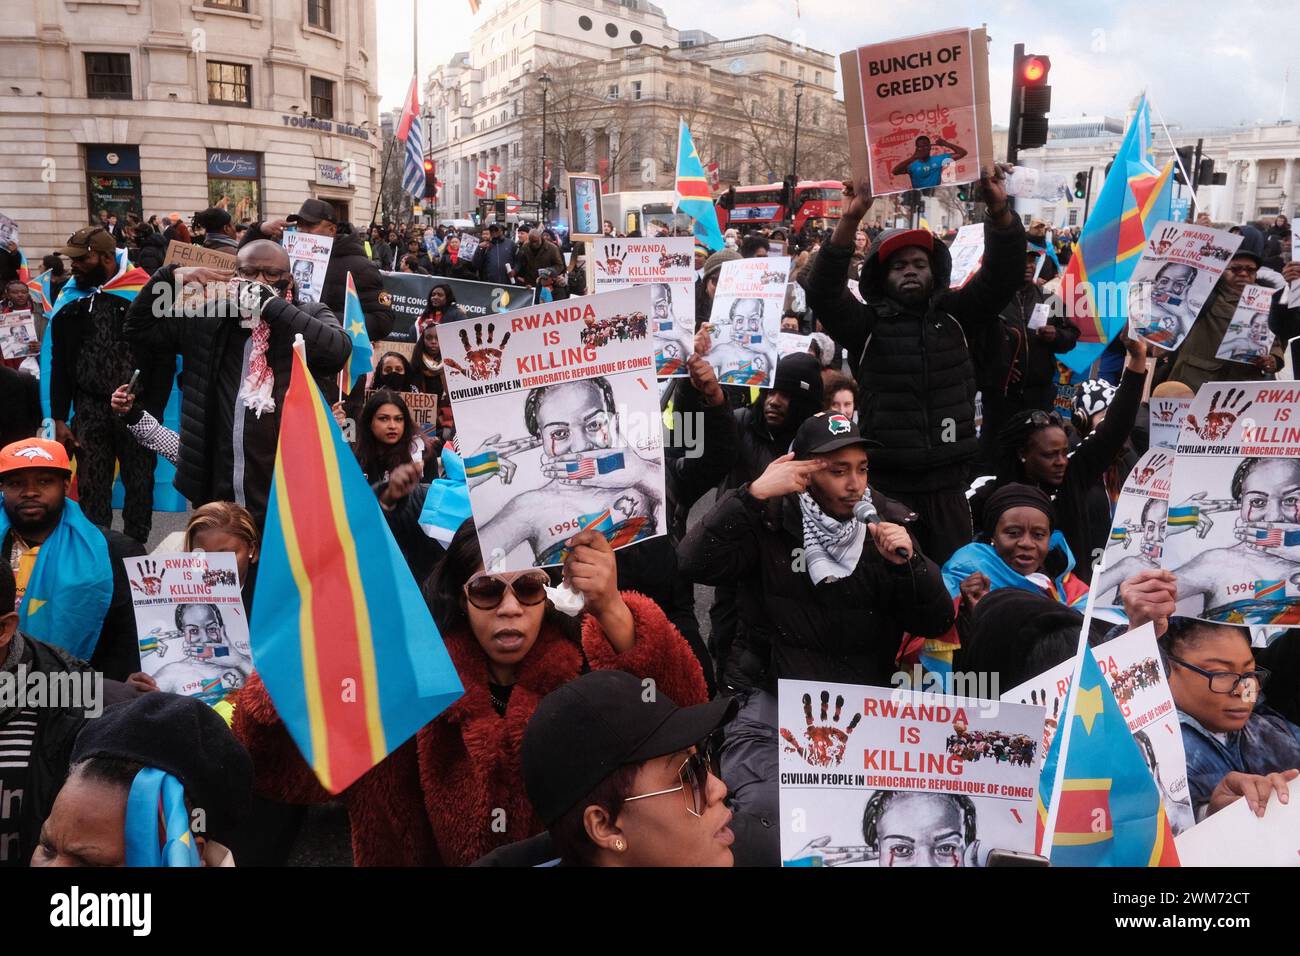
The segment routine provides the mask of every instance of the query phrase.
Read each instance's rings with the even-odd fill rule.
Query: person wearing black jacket
[[[919,514],[918,534],[928,555],[941,562],[972,538],[972,525],[965,495],[968,466],[977,449],[974,416],[975,377],[968,342],[982,326],[992,322],[1022,284],[1026,251],[1025,231],[1006,199],[1004,170],[1000,166],[979,184],[987,204],[983,266],[961,290],[948,290],[952,259],[947,249],[926,230],[891,230],[881,234],[869,249],[859,281],[862,304],[845,287],[857,226],[873,202],[867,183],[845,183],[846,207],[830,241],[821,246],[808,281],[807,302],[826,331],[854,357],[856,379],[861,385],[859,420],[862,434],[883,444],[873,457],[873,483],[882,492],[902,502]]]
[[[927,637],[943,635],[954,623],[953,605],[936,564],[921,554],[907,529],[889,520],[869,525],[855,519],[854,509],[865,501],[892,508],[867,487],[868,456],[877,453],[843,415],[820,413],[808,419],[797,432],[790,453],[774,460],[757,479],[723,495],[709,514],[689,531],[678,553],[684,575],[703,584],[737,583],[738,639],[744,638],[746,653],[727,668],[726,684],[740,693],[741,709],[721,749],[722,773],[738,809],[774,816],[777,812],[778,747],[775,692],[779,678],[887,686],[904,633]]]
[[[42,420],[38,379],[27,373],[0,365],[0,448],[20,439],[34,436],[40,427]]]
[[[1147,344],[1140,338],[1123,336],[1127,356],[1120,384],[1104,416],[1071,453],[1066,428],[1058,416],[1035,410],[1012,419],[1000,432],[1001,459],[996,480],[980,487],[971,498],[971,509],[977,523],[983,525],[983,507],[991,493],[1006,483],[1019,482],[1038,487],[1052,496],[1057,529],[1061,531],[1077,561],[1074,574],[1086,583],[1091,582],[1094,566],[1103,552],[1110,533],[1112,508],[1103,477],[1122,450],[1134,425],[1146,376]]]
[[[463,257],[460,253],[460,239],[453,235],[447,241],[443,252],[433,264],[433,271],[435,275],[451,278],[471,280],[478,280],[478,274],[472,258]]]
[[[516,250],[514,242],[506,238],[499,223],[494,223],[489,226],[489,241],[480,245],[473,258],[473,266],[481,281],[502,285],[511,283],[513,279]]]
[[[151,274],[163,265],[167,249],[167,244],[159,233],[147,224],[141,224],[135,227],[135,234],[137,245],[135,256],[135,264],[145,271]]]
[[[185,383],[181,413],[180,449],[174,486],[195,506],[216,500],[234,501],[251,511],[260,527],[264,522],[278,439],[280,413],[290,377],[294,337],[303,334],[308,366],[327,395],[337,388],[336,377],[351,353],[351,341],[333,312],[324,303],[295,303],[288,255],[274,242],[260,241],[241,246],[235,267],[242,291],[255,292],[261,299],[256,310],[223,298],[193,307],[174,308],[176,288],[193,282],[222,291],[231,274],[213,269],[164,266],[146,284],[126,314],[125,333],[133,347],[152,354],[183,357]],[[270,383],[251,374],[252,359],[259,348],[261,324],[270,325],[264,352]]]

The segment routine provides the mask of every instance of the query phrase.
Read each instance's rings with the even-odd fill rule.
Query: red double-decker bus
[[[784,186],[780,183],[760,185],[737,186],[723,194],[724,198],[734,196],[734,205],[729,209],[724,207],[722,196],[717,206],[719,224],[722,229],[733,227],[743,231],[760,226],[789,225],[797,234],[810,221],[819,222],[822,228],[831,228],[842,215],[842,182],[831,180],[827,181],[800,181],[795,187],[791,208],[787,209],[784,202]]]

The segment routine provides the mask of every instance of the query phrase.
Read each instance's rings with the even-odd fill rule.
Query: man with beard
[[[91,523],[76,502],[66,499],[72,472],[66,450],[57,442],[30,437],[0,449],[0,489],[3,493],[3,509],[0,513],[0,548],[17,581],[15,604],[0,611],[16,610],[23,633],[86,660],[112,680],[123,680],[140,669],[134,615],[123,559],[145,553],[140,543]]]
[[[854,379],[860,383],[859,418],[862,435],[882,443],[872,458],[873,487],[904,503],[920,516],[917,532],[926,554],[941,564],[973,536],[966,495],[967,469],[977,449],[974,414],[975,374],[967,340],[983,340],[982,329],[993,322],[1023,283],[1027,251],[1024,228],[1007,201],[1004,170],[999,168],[979,181],[986,208],[983,266],[961,290],[948,289],[952,257],[928,230],[891,230],[880,235],[867,252],[859,281],[861,302],[845,288],[857,227],[873,202],[867,183],[845,183],[846,206],[830,240],[821,247],[808,279],[807,302],[831,337],[858,358]]]
[[[274,242],[263,240],[246,244],[238,251],[235,271],[165,266],[154,274],[131,306],[124,325],[133,348],[170,358],[181,354],[186,377],[181,416],[180,452],[174,486],[195,506],[217,500],[234,501],[251,511],[260,527],[265,517],[278,440],[280,412],[289,383],[294,336],[303,334],[309,368],[327,395],[337,388],[336,377],[351,353],[350,339],[327,304],[296,302],[288,255]],[[198,285],[207,295],[195,304],[181,295]]]
[[[175,368],[172,356],[147,357],[136,353],[127,340],[122,327],[132,294],[123,289],[113,294],[102,287],[142,282],[147,275],[118,260],[116,243],[108,232],[96,226],[78,230],[58,252],[71,259],[73,278],[55,303],[50,320],[50,415],[54,420],[55,438],[77,453],[79,499],[89,521],[107,527],[112,523],[112,488],[117,464],[125,491],[123,518],[125,533],[143,544],[148,538],[152,522],[155,455],[138,444],[109,406],[113,391],[140,369],[137,391],[140,405],[159,420],[170,394]],[[74,416],[72,431],[65,426],[71,412]]]

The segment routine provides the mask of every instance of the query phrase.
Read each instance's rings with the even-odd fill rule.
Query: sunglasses
[[[467,600],[478,610],[494,610],[501,604],[508,589],[512,592],[519,603],[524,606],[536,606],[546,600],[546,588],[550,582],[549,576],[544,572],[535,569],[514,574],[478,572],[463,587]]]
[[[1062,418],[1058,413],[1054,412],[1049,413],[1039,410],[1035,410],[1030,413],[1028,417],[1028,423],[1036,427],[1040,427],[1049,425],[1062,426]]]
[[[696,817],[702,816],[707,804],[706,794],[709,775],[719,776],[713,747],[706,740],[696,747],[695,751],[689,755],[678,769],[679,786],[645,794],[626,797],[624,803],[683,791],[686,795],[687,811]]]

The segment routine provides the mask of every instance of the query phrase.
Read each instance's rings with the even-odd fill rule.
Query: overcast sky
[[[993,115],[995,123],[1006,124],[1012,46],[1024,41],[1028,52],[1047,54],[1052,59],[1053,117],[1103,113],[1123,117],[1128,102],[1145,87],[1168,123],[1189,126],[1227,126],[1300,119],[1300,55],[1295,42],[1296,0],[1252,0],[1248,3],[1206,0],[1154,3],[1144,0],[1082,0],[974,2],[970,0],[797,0],[656,0],[675,29],[703,29],[723,39],[768,32],[836,55],[851,46],[953,27],[987,25],[991,38]],[[471,16],[468,0],[421,0],[420,63],[422,73],[468,47],[470,32],[503,0],[484,0],[479,15]],[[399,107],[411,78],[411,0],[378,0],[381,110]],[[1283,108],[1284,71],[1290,66],[1291,80]]]

